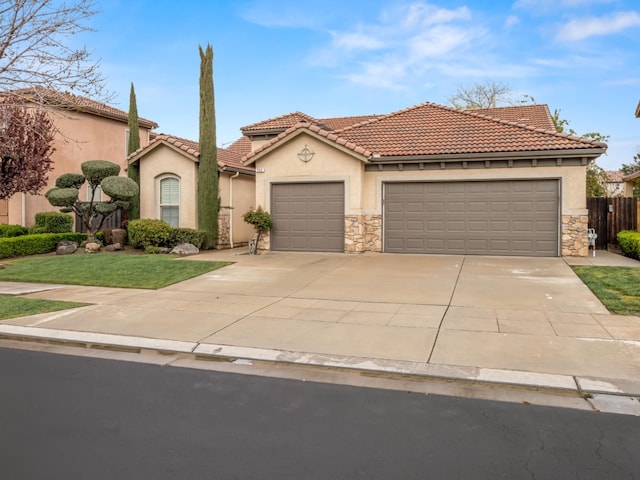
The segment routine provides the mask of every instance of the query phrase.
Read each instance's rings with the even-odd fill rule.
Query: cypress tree
[[[217,245],[218,233],[218,217],[220,202],[218,191],[219,176],[217,160],[215,109],[213,78],[213,48],[208,44],[205,52],[200,45],[199,50],[201,59],[200,78],[200,106],[199,129],[199,147],[200,153],[199,157],[198,198],[198,228],[205,232],[204,248],[213,248]]]
[[[130,100],[128,116],[129,138],[128,137],[127,154],[129,155],[140,148],[140,144],[139,125],[135,92],[133,83],[131,83],[130,96]],[[131,220],[140,218],[140,197],[139,192],[130,201],[128,212],[128,219]],[[129,165],[127,171],[128,177],[136,182],[140,188],[140,181],[139,164]]]

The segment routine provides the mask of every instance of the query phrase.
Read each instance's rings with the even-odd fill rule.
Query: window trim
[[[173,227],[179,227],[181,219],[181,178],[175,174],[168,173],[159,176],[156,178],[157,186],[156,203],[157,207],[156,210],[158,219],[163,219],[162,212],[163,214],[163,207],[177,207],[177,224]],[[162,204],[162,183],[166,180],[176,180],[177,182],[178,193],[177,198],[177,203],[170,203]]]

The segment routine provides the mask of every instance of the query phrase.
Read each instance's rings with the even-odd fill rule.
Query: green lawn
[[[629,315],[640,315],[640,268],[620,267],[576,266],[574,269],[576,273],[581,279],[610,311],[618,314]]]
[[[79,254],[60,256],[53,255],[49,256],[29,257],[2,261],[8,266],[0,271],[0,281],[15,281],[129,288],[158,289],[229,265],[225,262],[183,260],[171,255],[118,254],[100,253],[98,254]]]
[[[0,320],[44,313],[84,306],[87,304],[72,302],[48,300],[25,298],[13,296],[0,295]]]

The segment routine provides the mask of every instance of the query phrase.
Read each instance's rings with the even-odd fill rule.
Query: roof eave
[[[393,163],[427,161],[447,161],[470,160],[476,159],[481,160],[497,159],[520,158],[585,158],[594,159],[605,153],[606,149],[602,148],[593,148],[591,149],[551,150],[531,151],[497,152],[467,153],[437,154],[408,155],[388,156],[381,156],[374,154],[371,159],[371,163]]]

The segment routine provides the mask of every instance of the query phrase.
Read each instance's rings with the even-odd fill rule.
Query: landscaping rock
[[[85,245],[85,253],[98,253],[101,249],[101,245],[98,243],[94,242],[90,242]]]
[[[105,248],[106,251],[121,251],[122,249],[122,245],[119,243],[116,243],[108,245]]]
[[[183,256],[195,255],[199,253],[199,249],[192,244],[188,243],[183,243],[174,247],[171,251],[171,253],[176,255]]]
[[[76,242],[65,240],[59,242],[56,246],[56,255],[65,255],[72,254],[76,252],[78,248],[78,244]]]
[[[173,250],[167,247],[160,247],[159,252],[161,254],[170,254],[172,251]]]

